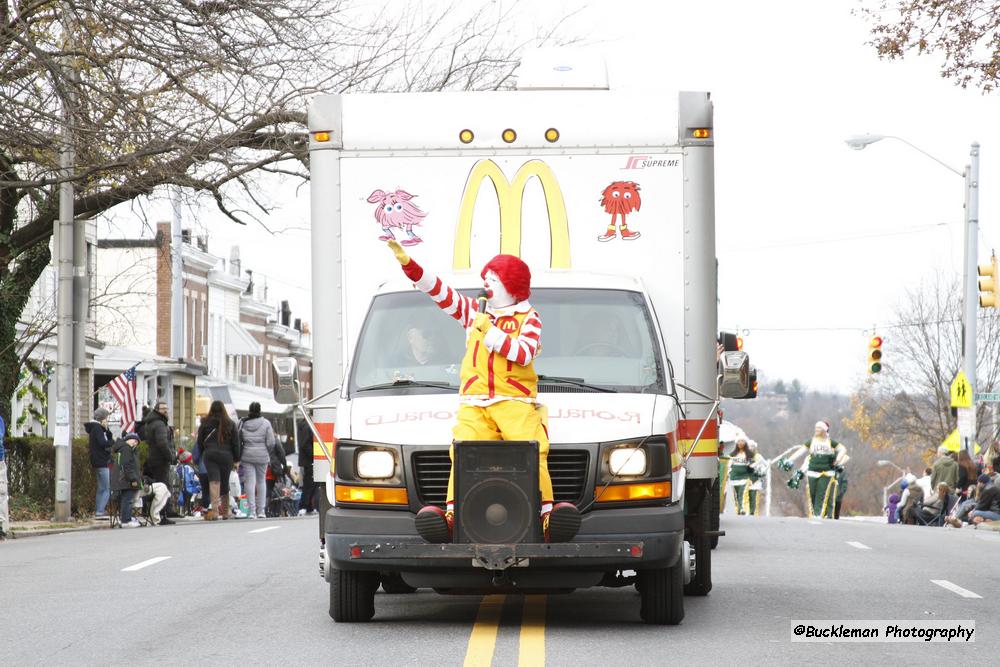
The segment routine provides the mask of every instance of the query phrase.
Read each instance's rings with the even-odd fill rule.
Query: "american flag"
[[[121,421],[123,434],[132,431],[135,422],[136,392],[136,382],[135,365],[118,376],[109,383],[109,389],[120,406],[122,411],[122,417]]]

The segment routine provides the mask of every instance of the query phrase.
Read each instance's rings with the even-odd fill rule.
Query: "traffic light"
[[[881,336],[873,336],[869,343],[868,357],[867,361],[869,374],[878,374],[882,369],[882,358],[883,354],[882,350],[883,340]]]
[[[995,255],[991,258],[991,264],[978,265],[978,273],[980,277],[978,281],[979,289],[979,306],[985,308],[997,308],[1000,304],[1000,290],[998,290],[998,261]]]
[[[757,375],[757,369],[752,366],[749,376],[749,389],[747,393],[743,398],[748,399],[753,399],[758,396],[759,386]]]

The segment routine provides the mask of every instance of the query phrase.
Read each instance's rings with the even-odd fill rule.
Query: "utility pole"
[[[185,356],[185,329],[183,285],[181,201],[180,186],[174,186],[172,193],[172,213],[170,246],[171,260],[171,333],[170,356],[176,359]]]
[[[965,213],[966,221],[965,238],[966,242],[964,276],[964,286],[963,369],[968,378],[973,399],[972,411],[972,436],[964,439],[964,446],[970,457],[974,456],[974,448],[976,429],[976,410],[975,395],[977,383],[976,377],[977,359],[978,270],[978,229],[979,207],[979,157],[980,147],[978,142],[973,142],[970,151],[970,163],[965,169],[966,199]]]
[[[74,186],[72,180],[74,174],[75,150],[73,131],[75,99],[74,82],[69,74],[73,67],[64,67],[63,72],[70,80],[64,88],[62,103],[63,126],[60,165],[62,181],[59,192],[59,214],[54,231],[55,237],[57,277],[57,324],[56,401],[54,439],[55,453],[55,521],[65,522],[71,517],[71,418],[75,395],[74,378],[74,329],[73,325],[74,277]],[[69,50],[73,26],[65,11],[63,28],[67,36],[64,43]]]

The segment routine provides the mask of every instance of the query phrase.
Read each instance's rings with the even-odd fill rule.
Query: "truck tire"
[[[336,622],[368,622],[374,615],[374,596],[379,583],[377,572],[349,571],[333,569],[330,579],[330,598],[329,615]]]
[[[712,588],[711,557],[711,538],[705,534],[710,530],[713,516],[717,516],[717,505],[713,505],[714,492],[709,488],[704,495],[697,514],[690,518],[690,528],[688,540],[695,552],[696,571],[690,581],[684,588],[685,595],[704,596],[708,594]]]
[[[645,623],[653,625],[679,625],[684,618],[683,569],[687,565],[678,560],[673,567],[661,569],[640,571],[638,586],[641,598],[640,616]]]
[[[407,594],[414,593],[417,589],[407,584],[403,579],[399,573],[382,573],[380,576],[381,582],[381,586],[384,592],[388,594]]]
[[[721,490],[721,480],[717,479],[713,482],[711,493],[710,531],[718,531],[720,526],[721,502],[722,497]],[[718,535],[714,535],[709,539],[711,549],[715,549],[718,545],[719,541]]]

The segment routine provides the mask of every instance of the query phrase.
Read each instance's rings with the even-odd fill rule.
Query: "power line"
[[[879,324],[864,326],[824,327],[826,326],[806,327],[720,327],[725,330],[731,329],[740,332],[744,335],[749,335],[755,332],[787,332],[791,333],[806,332],[855,332],[884,331],[953,323],[961,323],[961,318],[949,318],[938,320],[911,322],[906,322],[891,324]],[[993,316],[980,315],[977,319],[981,322],[988,322]]]
[[[742,252],[755,251],[759,250],[816,245],[875,238],[910,235],[921,233],[943,227],[947,227],[951,223],[939,222],[889,231],[857,234],[818,238],[793,240],[755,246],[748,246],[734,247],[730,249],[724,248],[720,249],[719,253]]]

